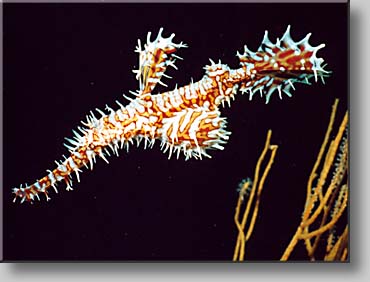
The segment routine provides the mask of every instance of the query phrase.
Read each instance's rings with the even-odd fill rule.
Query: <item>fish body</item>
[[[128,152],[130,145],[144,143],[144,148],[152,148],[157,140],[163,151],[178,158],[182,152],[186,159],[193,158],[199,159],[210,157],[209,150],[223,150],[231,133],[226,128],[227,120],[221,116],[220,107],[231,106],[237,95],[247,94],[250,101],[257,92],[269,102],[273,93],[277,93],[281,99],[283,95],[291,96],[296,83],[310,84],[312,77],[316,82],[320,77],[323,81],[330,73],[324,69],[324,60],[317,57],[317,51],[325,46],[324,44],[314,47],[309,44],[310,33],[299,42],[293,41],[290,35],[290,25],[283,36],[274,43],[271,42],[266,31],[261,44],[256,52],[252,52],[245,45],[242,53],[237,53],[240,63],[239,68],[233,69],[220,61],[216,63],[210,60],[210,64],[204,67],[205,74],[199,81],[161,93],[153,94],[156,84],[165,85],[161,78],[170,77],[164,73],[168,67],[176,68],[175,61],[181,59],[176,53],[180,48],[187,48],[186,44],[173,42],[174,34],[166,38],[162,36],[162,27],[153,42],[149,31],[146,43],[142,48],[140,39],[135,52],[139,53],[139,68],[133,71],[139,83],[139,89],[130,96],[123,95],[130,102],[125,106],[117,100],[118,109],[114,109],[108,106],[103,110],[99,109],[90,112],[74,134],[73,139],[66,138],[69,155],[60,161],[56,161],[56,167],[52,170],[48,170],[46,175],[32,184],[13,188],[14,201],[19,197],[22,202],[27,201],[31,202],[43,193],[49,201],[49,190],[52,186],[57,193],[57,182],[65,181],[67,190],[72,190],[72,175],[75,175],[79,183],[83,166],[92,170],[98,156],[108,163],[108,157],[112,154],[119,155],[119,151],[125,148]]]

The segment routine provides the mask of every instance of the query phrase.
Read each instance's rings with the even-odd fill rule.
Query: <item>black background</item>
[[[307,180],[324,136],[334,98],[340,98],[337,124],[347,108],[347,6],[342,4],[45,4],[4,4],[4,54],[4,259],[12,260],[231,260],[237,233],[233,220],[238,183],[244,178],[253,176],[255,164],[264,144],[267,130],[272,129],[272,143],[279,145],[275,162],[266,182],[255,230],[247,246],[246,255],[247,260],[276,260],[280,258],[299,222],[305,198]],[[220,59],[234,69],[238,64],[236,53],[246,43],[251,50],[257,49],[267,28],[272,41],[283,34],[288,24],[292,25],[291,36],[296,42],[312,31],[311,44],[315,46],[324,42],[327,46],[319,52],[333,72],[325,84],[297,85],[293,98],[285,97],[281,101],[276,93],[267,106],[258,95],[250,102],[247,96],[238,95],[231,108],[224,108],[221,113],[228,118],[228,130],[233,133],[224,151],[211,151],[212,159],[197,160],[171,159],[161,152],[157,143],[152,150],[144,150],[142,146],[131,149],[128,154],[122,151],[120,157],[111,157],[109,166],[100,159],[92,172],[85,170],[81,177],[81,183],[75,183],[73,192],[66,192],[62,183],[57,196],[52,190],[50,202],[14,204],[11,189],[22,183],[31,183],[45,175],[45,170],[54,168],[54,159],[60,160],[67,151],[62,144],[89,111],[107,104],[115,108],[115,99],[123,100],[121,94],[139,88],[131,69],[137,68],[138,56],[134,51],[138,38],[144,40],[148,31],[155,35],[160,27],[164,27],[164,37],[176,32],[175,42],[183,41],[190,46],[178,52],[185,60],[177,62],[178,71],[172,69],[167,73],[174,79],[163,81],[171,88],[189,83],[192,76],[196,82],[203,76],[203,65],[209,64],[208,58]],[[297,248],[290,259],[306,259],[304,248]]]

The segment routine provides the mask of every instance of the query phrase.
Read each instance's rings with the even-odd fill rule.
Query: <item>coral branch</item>
[[[343,234],[334,244],[335,239],[332,231],[342,217],[346,209],[348,200],[348,187],[347,183],[343,183],[346,179],[348,167],[348,142],[346,132],[348,125],[348,111],[344,116],[335,138],[331,142],[327,150],[326,150],[332,128],[334,123],[338,100],[336,100],[333,106],[328,127],[321,147],[318,156],[308,180],[306,202],[301,221],[296,231],[281,258],[281,261],[286,261],[293,251],[299,240],[304,240],[309,258],[315,260],[314,254],[318,247],[321,236],[328,231],[332,232],[328,236],[326,250],[327,254],[323,260],[342,260],[346,259],[348,250],[346,244],[347,240],[343,239],[347,234],[345,230]],[[316,177],[316,172],[321,164],[322,167],[316,187],[313,187],[313,181]],[[316,222],[321,214],[321,223],[311,232],[310,227]],[[331,171],[333,173],[329,183],[326,188],[327,177]],[[324,162],[322,160],[326,149]],[[313,246],[310,239],[314,239]],[[339,255],[332,255],[333,252]],[[331,213],[331,217],[329,219],[329,213]]]
[[[239,232],[234,250],[233,261],[243,261],[245,256],[245,252],[246,242],[249,240],[254,228],[259,208],[260,199],[266,178],[270,170],[274,160],[278,146],[276,145],[270,145],[270,141],[272,132],[273,131],[269,130],[266,139],[265,146],[256,164],[254,178],[251,191],[248,197],[248,201],[243,215],[242,221],[240,224],[239,217],[240,211],[243,201],[245,192],[248,190],[251,184],[249,181],[245,182],[240,191],[235,213],[234,220]],[[260,172],[262,163],[264,160],[268,150],[271,150],[270,158],[260,179]],[[245,236],[245,232],[247,224],[247,220],[251,209],[252,203],[254,203],[253,213],[248,226],[247,234]]]

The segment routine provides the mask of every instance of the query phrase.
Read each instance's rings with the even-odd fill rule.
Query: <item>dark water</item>
[[[246,258],[250,260],[274,260],[279,259],[299,222],[305,198],[307,180],[323,138],[335,98],[339,98],[338,120],[342,118],[347,106],[347,7],[342,4],[249,5],[245,4],[99,4],[16,4],[4,6],[4,246],[4,259],[12,260],[231,260],[237,233],[233,221],[238,183],[244,178],[253,176],[255,164],[263,147],[268,129],[272,129],[272,143],[279,145],[274,165],[266,181],[255,231],[248,245]],[[325,59],[333,75],[326,80],[326,84],[297,85],[293,98],[286,97],[281,101],[276,93],[267,106],[257,95],[251,102],[247,96],[238,95],[231,108],[222,109],[223,116],[228,117],[228,129],[233,133],[224,151],[211,151],[212,159],[184,161],[184,158],[168,160],[156,144],[152,150],[144,150],[142,146],[131,150],[128,154],[122,151],[119,158],[111,156],[109,166],[99,159],[93,171],[85,171],[81,176],[81,183],[75,183],[73,192],[67,192],[61,187],[59,194],[51,193],[52,201],[32,204],[13,204],[12,188],[24,182],[31,183],[45,174],[45,170],[54,167],[54,161],[68,152],[62,144],[89,111],[107,104],[113,107],[116,99],[122,100],[121,94],[138,88],[132,69],[137,68],[138,58],[134,51],[138,38],[145,39],[149,30],[155,35],[160,27],[164,27],[164,37],[176,32],[175,42],[183,41],[190,46],[178,52],[185,60],[177,62],[178,71],[172,69],[167,73],[174,78],[166,81],[170,88],[200,79],[209,57],[235,68],[238,64],[236,53],[247,43],[250,50],[257,50],[265,30],[269,30],[271,41],[282,36],[288,24],[292,26],[290,33],[296,42],[312,31],[311,45],[327,44],[317,55]],[[305,249],[298,248],[291,259],[306,259]]]

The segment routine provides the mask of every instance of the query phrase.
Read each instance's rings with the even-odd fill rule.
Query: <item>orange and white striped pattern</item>
[[[155,141],[159,139],[161,149],[169,154],[169,158],[174,154],[178,159],[181,152],[186,159],[195,158],[211,157],[208,151],[214,149],[223,150],[231,133],[226,130],[226,119],[221,116],[219,106],[230,105],[238,92],[249,93],[250,100],[257,91],[264,95],[268,104],[272,94],[277,91],[281,99],[282,92],[289,96],[294,83],[307,83],[311,77],[324,79],[329,73],[322,68],[323,59],[315,57],[317,52],[324,44],[314,47],[308,43],[309,35],[299,42],[294,42],[290,36],[290,26],[281,39],[275,44],[271,43],[266,32],[261,45],[257,52],[252,52],[245,45],[243,54],[236,53],[240,60],[240,68],[230,69],[228,65],[211,61],[210,65],[204,66],[205,74],[201,80],[189,84],[161,94],[153,95],[152,91],[158,83],[164,85],[160,78],[166,77],[165,72],[168,66],[175,67],[175,59],[182,59],[174,53],[180,48],[188,47],[185,43],[173,43],[174,34],[166,38],[162,36],[162,27],[155,40],[151,41],[151,34],[148,32],[147,41],[142,50],[140,39],[136,50],[139,54],[139,68],[134,72],[139,83],[139,90],[132,93],[136,98],[124,96],[130,102],[125,106],[116,100],[119,109],[115,110],[107,106],[105,111],[95,109],[102,116],[98,119],[93,112],[86,116],[86,121],[82,123],[85,127],[79,127],[73,139],[65,139],[69,142],[65,145],[71,155],[60,162],[56,162],[56,169],[47,170],[47,175],[31,184],[12,189],[16,199],[21,197],[21,202],[39,199],[39,194],[44,194],[49,201],[50,186],[57,192],[57,182],[64,181],[68,190],[72,190],[72,174],[76,173],[77,181],[81,181],[79,175],[83,166],[92,169],[97,156],[108,162],[108,156],[114,154],[118,156],[119,150],[125,147],[127,151],[130,145],[144,141],[144,148],[153,147]]]

